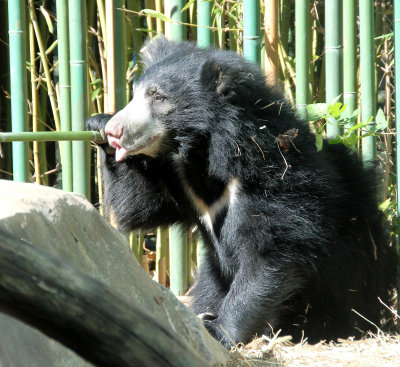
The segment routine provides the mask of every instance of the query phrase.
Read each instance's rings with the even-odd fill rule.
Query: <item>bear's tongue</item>
[[[120,139],[118,139],[114,137],[109,135],[108,137],[108,141],[110,146],[116,149],[115,156],[116,161],[118,161],[118,162],[124,159],[129,153],[130,152],[120,145]]]
[[[116,148],[115,158],[118,162],[122,160],[128,155],[129,151],[122,147],[118,147],[120,148]]]

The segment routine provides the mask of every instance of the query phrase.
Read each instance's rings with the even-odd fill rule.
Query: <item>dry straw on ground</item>
[[[355,341],[350,339],[342,340],[335,343],[321,343],[314,345],[310,345],[306,343],[293,344],[287,337],[279,337],[271,339],[263,338],[257,339],[240,350],[240,356],[237,361],[231,366],[269,366],[302,367],[308,366],[323,367],[400,367],[400,335],[394,336],[390,336],[382,333],[378,335],[370,335],[364,339]]]

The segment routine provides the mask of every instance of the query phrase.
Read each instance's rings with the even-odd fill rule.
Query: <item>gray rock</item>
[[[45,250],[103,282],[128,300],[142,305],[169,328],[176,332],[204,356],[212,365],[218,363],[224,364],[229,358],[227,351],[209,335],[194,314],[176,299],[170,291],[149,278],[139,265],[129,247],[126,238],[111,226],[84,197],[43,186],[0,180],[0,227],[18,237],[24,239]],[[32,328],[6,315],[0,314],[0,367],[90,366],[89,364],[71,351]]]

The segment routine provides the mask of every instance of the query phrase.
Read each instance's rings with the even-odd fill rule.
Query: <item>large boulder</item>
[[[126,238],[111,226],[84,197],[43,186],[0,180],[0,229],[8,232],[20,239],[26,240],[36,246],[54,255],[107,285],[127,301],[141,305],[158,319],[163,325],[179,335],[212,365],[225,363],[229,357],[227,351],[209,335],[194,314],[176,299],[170,291],[149,278],[139,265],[129,247]],[[86,366],[90,364],[68,349],[25,324],[4,314],[0,314],[0,367],[37,366]]]

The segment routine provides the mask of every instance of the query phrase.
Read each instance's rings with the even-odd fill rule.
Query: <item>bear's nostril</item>
[[[105,133],[106,135],[110,137],[116,138],[117,139],[121,139],[123,135],[123,128],[107,128],[106,126]]]

